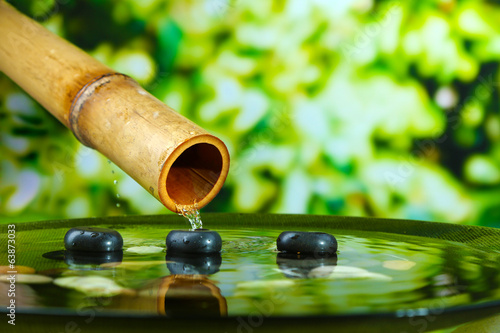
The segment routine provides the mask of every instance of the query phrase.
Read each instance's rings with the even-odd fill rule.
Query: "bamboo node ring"
[[[83,144],[91,148],[94,148],[81,132],[78,125],[78,120],[84,104],[93,94],[96,90],[96,89],[109,83],[117,76],[121,77],[125,77],[127,79],[131,79],[130,77],[124,74],[118,73],[109,73],[97,76],[90,81],[81,88],[76,95],[73,100],[70,108],[69,115],[69,126],[71,130],[79,141]]]

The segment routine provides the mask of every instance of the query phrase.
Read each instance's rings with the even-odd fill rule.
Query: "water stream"
[[[183,216],[189,221],[192,230],[199,229],[203,228],[202,222],[199,210],[197,207],[196,202],[193,206],[183,205],[176,205],[177,210],[179,215]]]

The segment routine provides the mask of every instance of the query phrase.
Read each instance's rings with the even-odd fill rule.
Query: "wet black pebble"
[[[319,255],[327,253],[328,254],[335,254],[337,250],[337,241],[334,236],[326,233],[318,232],[308,232],[288,231],[284,231],[277,237],[277,248],[279,252],[286,253],[317,254]]]
[[[194,230],[173,230],[166,236],[166,245],[168,253],[197,254],[204,254],[217,253],[221,251],[222,244],[222,240],[220,236],[216,231],[212,231],[208,229],[196,229]]]
[[[121,251],[123,247],[123,237],[116,231],[111,229],[92,227],[76,227],[69,230],[64,237],[64,244],[66,249],[71,251],[100,252]]]
[[[210,275],[219,271],[222,260],[220,253],[206,254],[179,254],[167,252],[166,259],[168,268],[171,274],[194,275]]]

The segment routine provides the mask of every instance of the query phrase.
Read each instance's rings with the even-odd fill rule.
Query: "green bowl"
[[[219,232],[223,240],[222,251],[219,257],[201,258],[166,257],[165,238],[171,229],[189,229],[188,222],[176,215],[111,217],[35,222],[0,226],[1,242],[0,265],[8,265],[8,244],[17,264],[33,268],[37,273],[28,275],[16,275],[15,296],[8,296],[9,283],[3,283],[1,303],[4,319],[1,325],[10,328],[7,305],[15,301],[15,332],[109,332],[110,328],[125,331],[146,330],[150,332],[170,330],[231,332],[275,331],[281,329],[292,332],[312,329],[341,332],[421,332],[451,327],[496,314],[500,307],[500,231],[490,228],[415,221],[331,216],[244,214],[203,214],[203,226]],[[124,239],[123,256],[110,256],[109,261],[82,262],[64,253],[63,239],[67,230],[77,226],[96,226],[118,230]],[[337,258],[279,258],[276,248],[276,238],[284,230],[328,232],[338,240]]]

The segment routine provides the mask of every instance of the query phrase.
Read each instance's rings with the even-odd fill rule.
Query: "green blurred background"
[[[417,219],[500,227],[500,131],[498,67],[500,56],[500,5],[487,1],[429,0],[425,1],[319,0],[312,1],[198,0],[187,1],[127,0],[51,0],[11,1],[15,7],[118,71],[130,75],[161,100],[222,139],[230,150],[232,166],[223,190],[203,211],[328,214]],[[146,191],[100,154],[81,145],[68,130],[4,75],[0,73],[0,222],[133,214],[166,214],[171,213]]]

